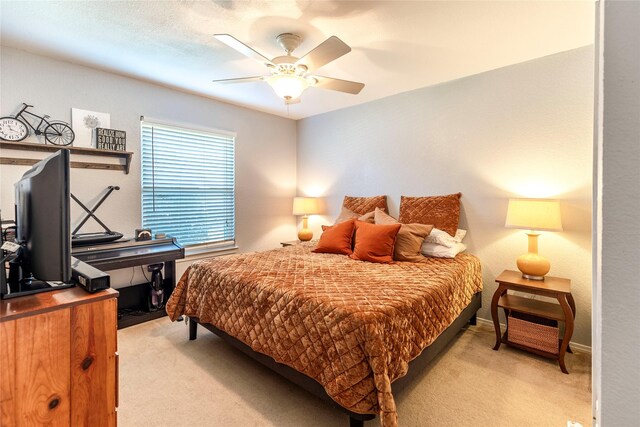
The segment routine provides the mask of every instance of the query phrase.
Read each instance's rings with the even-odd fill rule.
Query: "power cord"
[[[147,277],[143,267],[141,264],[140,268],[144,277],[148,284],[150,281]]]

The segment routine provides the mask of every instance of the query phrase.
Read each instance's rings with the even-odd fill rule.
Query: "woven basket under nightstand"
[[[559,348],[559,330],[557,321],[549,320],[532,315],[512,311],[509,316],[507,334],[510,342],[533,348],[553,354],[558,354]]]

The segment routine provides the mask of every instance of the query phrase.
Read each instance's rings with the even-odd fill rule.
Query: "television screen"
[[[70,219],[70,185],[69,150],[62,149],[34,165],[15,185],[16,239],[23,247],[20,261],[22,281],[32,280],[70,282],[72,273],[70,256],[71,250]]]

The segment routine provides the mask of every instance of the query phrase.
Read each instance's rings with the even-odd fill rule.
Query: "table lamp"
[[[521,271],[524,278],[535,280],[544,280],[544,276],[550,271],[550,262],[545,258],[538,254],[538,231],[562,231],[560,204],[558,200],[540,199],[510,199],[509,201],[505,227],[512,228],[528,229],[528,253],[524,254],[517,258],[517,267]]]
[[[295,197],[293,203],[293,215],[303,215],[303,222],[302,229],[298,233],[298,239],[301,241],[308,241],[312,239],[313,233],[308,227],[308,216],[310,215],[319,213],[319,206],[317,198],[307,197]]]

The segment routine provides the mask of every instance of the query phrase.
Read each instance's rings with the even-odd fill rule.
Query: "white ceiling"
[[[1,44],[129,76],[282,116],[299,119],[524,61],[592,44],[594,39],[594,1],[532,1],[528,2],[444,1],[439,2],[423,1],[274,1],[78,1],[46,2],[1,0]],[[265,82],[228,85],[214,84],[210,80],[268,74],[264,66],[238,53],[212,37],[215,33],[229,33],[269,58],[283,54],[274,37],[282,32],[293,32],[302,36],[304,41],[294,54],[299,57],[333,34],[352,46],[352,52],[319,69],[318,74],[343,79],[363,82],[366,86],[358,96],[314,88],[308,89],[301,97],[302,103],[286,107]]]

